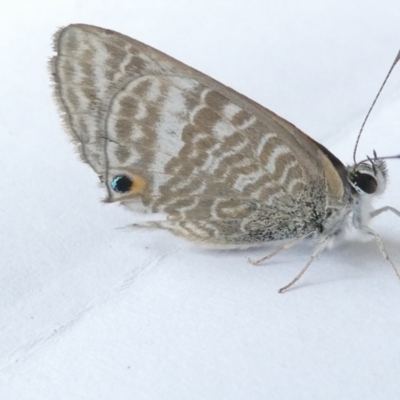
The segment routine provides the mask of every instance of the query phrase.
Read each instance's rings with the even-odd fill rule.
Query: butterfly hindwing
[[[133,210],[139,205],[146,210],[164,213],[170,220],[152,224],[198,240],[217,244],[262,241],[280,239],[277,224],[286,225],[283,236],[298,235],[303,229],[298,221],[312,218],[310,214],[314,212],[316,221],[324,213],[325,202],[321,201],[321,209],[311,210],[301,206],[313,194],[320,193],[322,199],[326,190],[321,167],[327,159],[316,144],[297,128],[263,107],[201,73],[152,48],[118,33],[86,25],[72,25],[58,32],[55,41],[57,54],[52,63],[58,102],[65,113],[65,121],[83,158],[105,182],[108,193],[107,202],[120,201]],[[128,182],[127,189],[115,190],[123,178]],[[272,221],[278,213],[283,215],[282,219]],[[301,138],[303,145],[297,146]]]

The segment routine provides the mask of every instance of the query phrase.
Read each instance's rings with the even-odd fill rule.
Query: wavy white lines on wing
[[[136,113],[132,118],[139,121],[147,117],[148,113],[147,112],[147,107],[145,103],[139,99],[137,99],[137,111]]]
[[[169,189],[170,193],[180,191],[192,185],[193,183],[193,176],[190,176],[185,179],[182,177],[180,181],[177,183],[173,185],[170,184]],[[199,188],[197,187],[192,191],[194,192]],[[165,180],[164,180],[160,183],[165,183]],[[187,192],[187,193],[191,193],[188,189]]]
[[[135,100],[137,100],[137,111],[134,115],[130,115],[129,118],[133,120],[132,129],[129,133],[129,139],[133,142],[140,139],[144,137],[144,134],[141,128],[140,120],[147,116],[147,109],[146,104],[135,97]],[[128,119],[124,116],[121,116],[120,112],[121,110],[121,103],[118,98],[111,105],[109,111],[107,119],[106,124],[107,133],[109,133],[108,137],[118,141],[115,133],[117,132],[116,125],[123,119]],[[135,123],[136,120],[140,123]]]
[[[286,165],[280,178],[277,180],[279,184],[283,185],[285,182],[291,169],[296,168],[294,167],[298,166],[298,162],[294,160],[293,161],[289,163]]]
[[[111,52],[108,52],[102,42],[99,42],[97,38],[89,39],[86,38],[81,44],[89,42],[88,49],[90,54],[94,50],[94,60],[92,60],[91,65],[93,73],[92,81],[95,82],[96,90],[96,94],[99,98],[107,100],[107,93],[109,89],[111,84],[110,80],[106,77],[107,67],[105,67],[112,56]],[[81,51],[83,61],[85,58],[86,50],[82,49]]]
[[[248,185],[250,185],[256,182],[265,176],[265,171],[260,168],[260,169],[249,174],[244,175],[242,174],[237,178],[233,185],[236,190],[241,191]],[[275,133],[268,133],[263,136],[262,139],[257,147],[256,152],[258,156],[262,153],[269,140],[277,136]],[[259,161],[255,159],[253,163],[257,162]]]
[[[182,189],[186,189],[184,194],[188,197],[201,195],[203,193],[207,186],[205,182],[201,182],[197,187],[191,188],[190,187],[193,183],[192,177],[189,177],[185,179],[181,178],[181,180],[177,183],[173,185],[170,185],[169,190],[172,194],[172,192],[182,191]],[[176,195],[181,197],[181,194]]]
[[[197,207],[199,203],[201,198],[199,197],[195,197],[191,198],[192,201],[192,204],[182,207],[180,207],[176,210],[180,213],[181,216],[185,213],[192,210]],[[175,201],[179,201],[179,197],[173,200],[176,200],[170,202],[166,205],[167,207],[172,204],[173,205],[177,204],[175,202]],[[190,198],[190,196],[188,196],[185,198],[189,197]]]
[[[236,115],[242,111],[244,110],[235,104],[231,103],[228,104],[224,106],[222,114],[227,120],[231,121]],[[249,127],[256,122],[257,118],[252,115],[240,125],[236,125],[236,129],[243,130],[247,129]]]
[[[231,213],[239,211],[246,211],[248,208],[248,203],[244,203],[246,204],[237,205],[232,207],[223,207],[219,210],[226,216],[224,219],[229,219],[228,214]],[[212,205],[210,210],[211,216],[215,219],[221,219],[221,217],[218,213],[218,208],[219,208],[221,204],[225,203],[228,199],[227,198],[224,198],[220,199],[215,199],[215,200]]]
[[[261,168],[249,174],[240,174],[233,184],[232,187],[236,190],[240,192],[242,192],[247,185],[249,185],[253,184],[259,180],[261,178],[265,176],[265,170],[264,172]]]
[[[214,218],[218,218],[217,208],[221,202],[226,201],[226,199],[220,199],[216,198],[211,207],[210,212],[211,216]]]
[[[87,75],[84,73],[80,63],[75,63],[72,75],[68,67],[67,71],[65,65],[71,62],[66,56],[60,57],[60,64],[58,70],[60,76],[59,81],[66,82],[65,88],[63,91],[63,100],[67,102],[67,106],[72,111],[68,113],[70,118],[80,121],[84,117],[86,122],[90,119],[90,125],[97,126],[96,121],[90,114],[86,115],[86,114],[90,108],[90,100],[84,94],[82,87]],[[70,101],[71,97],[69,95],[69,91],[73,91],[73,94],[77,100]],[[76,127],[76,124],[72,125]]]
[[[247,129],[257,121],[256,117],[252,116],[246,121],[245,121],[240,125],[238,125],[238,129],[242,130],[246,130]]]
[[[223,145],[223,143],[218,142],[210,148],[207,152],[207,158],[201,167],[197,167],[195,170],[195,174],[196,173],[202,170],[203,171],[209,171],[209,170],[214,168],[215,169],[215,167],[213,167],[213,163],[217,163],[217,157],[215,157],[214,153],[220,149]]]
[[[109,166],[108,164],[109,169],[116,169],[120,170],[126,168],[130,168],[134,164],[139,162],[142,156],[140,152],[133,148],[129,150],[130,154],[128,158],[122,162],[118,159],[116,155],[118,154],[119,149],[119,145],[112,142],[107,144],[107,155]]]
[[[220,233],[217,227],[215,227],[215,225],[206,221],[202,221],[203,226],[207,229],[207,230],[212,232],[212,234],[211,235],[208,231],[208,236],[211,237],[217,237],[217,239],[220,235]]]
[[[200,132],[195,134],[197,135],[191,139],[191,143],[193,144],[197,144],[197,143],[207,139],[209,138],[209,135],[206,133]]]
[[[242,110],[240,107],[233,103],[229,103],[223,107],[223,113],[224,117],[230,120],[237,114]]]
[[[259,156],[261,155],[263,151],[270,139],[275,137],[278,136],[274,133],[265,133],[267,134],[263,135],[261,140],[258,145],[256,150],[256,154]]]
[[[216,122],[213,127],[212,129],[213,135],[217,140],[219,140],[223,141],[226,137],[229,137],[239,130],[231,124],[231,123],[224,120],[219,120],[221,121]]]
[[[288,154],[290,153],[290,149],[286,146],[282,145],[277,145],[274,149],[265,168],[270,174],[274,174],[276,167],[278,158],[283,155]]]
[[[136,79],[126,87],[129,93],[133,88],[134,93],[134,88],[138,86],[143,82],[151,84],[150,85],[147,90],[143,93],[142,97],[147,101],[157,103],[162,95],[162,86],[163,82],[158,77],[150,75],[146,75],[148,76],[143,76]]]
[[[200,171],[205,171],[208,173],[214,173],[216,169],[220,166],[223,160],[233,155],[237,154],[247,146],[246,140],[234,146],[228,151],[223,152],[218,158],[215,154],[216,150],[218,150],[225,145],[222,143],[218,143],[209,151],[207,160],[202,166],[195,170],[196,172],[202,170]],[[228,166],[225,175],[227,175],[231,170],[231,169],[239,166],[237,163],[236,165]],[[241,166],[245,166],[248,162],[245,160],[241,160],[245,163]]]
[[[191,235],[192,237],[193,233],[198,236],[205,239],[209,238],[209,232],[205,229],[204,228],[199,226],[199,224],[188,221],[188,222],[185,223],[185,228]]]
[[[125,67],[128,66],[132,63],[132,60],[138,58],[145,64],[148,71],[153,71],[157,75],[157,71],[159,66],[149,57],[145,53],[141,52],[140,54],[136,53],[132,54],[130,50],[131,45],[128,42],[124,47],[126,51],[126,55],[124,59],[120,64],[118,69],[114,75],[114,81],[120,80],[124,80],[128,75],[132,76],[132,72],[128,72]],[[154,77],[154,75],[142,75],[143,78],[150,77]],[[139,77],[138,71],[133,76]]]
[[[197,196],[203,194],[205,190],[207,187],[206,183],[204,181],[202,182],[201,182],[200,186],[193,190],[189,192],[190,196]]]
[[[276,187],[276,183],[282,186],[287,178],[289,171],[293,168],[298,164],[296,161],[292,161],[292,162],[286,165],[281,176],[273,181],[269,182],[265,182],[265,171],[261,170],[253,173],[247,176],[241,176],[235,181],[234,188],[240,191],[244,191],[248,186],[256,184],[259,179],[260,181],[259,188],[252,192],[252,198],[257,199],[261,197],[266,188],[271,187]],[[283,188],[282,192],[283,194],[284,190]]]
[[[272,187],[276,188],[276,184],[272,182],[268,182],[260,187],[252,193],[251,198],[257,199],[263,203],[263,204],[267,204],[271,205],[272,204],[274,199],[278,197],[280,197],[286,194],[285,190],[284,189],[268,194],[268,196],[265,196],[265,191],[268,187]]]
[[[127,74],[126,67],[127,65],[131,64],[133,57],[134,59],[134,54],[132,54],[129,50],[130,44],[125,44],[124,49],[125,47],[125,56],[121,63],[119,64],[118,68],[114,73],[113,77],[113,81],[115,82],[121,79],[126,79],[128,72]],[[147,63],[149,62],[148,58],[144,59],[141,54],[139,57],[145,62]]]
[[[136,100],[136,104],[138,108],[136,114],[129,116],[133,119],[139,120],[143,118],[147,115],[147,103],[157,103],[161,96],[161,83],[159,79],[155,77],[151,76],[144,76],[136,79],[132,81],[123,89],[118,92],[110,105],[109,113],[114,114],[118,116],[121,107],[120,103],[121,99],[125,99],[126,96],[132,96]],[[150,84],[147,91],[143,94],[139,95],[136,94],[136,88],[143,83],[147,83]]]
[[[224,173],[224,177],[225,177],[231,174],[233,170],[236,170],[248,167],[252,165],[254,165],[254,161],[251,158],[247,157],[239,161],[234,164],[228,165],[227,168],[226,172]]]
[[[169,80],[179,89],[185,92],[189,92],[195,89],[199,84],[196,80],[184,77],[174,76],[170,77],[169,76]]]
[[[175,234],[180,236],[185,237],[189,236],[189,231],[185,228],[175,223],[171,223],[171,221],[165,221],[167,222],[162,221],[161,223],[157,224],[159,228],[160,227],[166,229],[171,229]]]
[[[234,185],[235,189],[242,191],[246,190],[247,187],[251,185],[257,184],[257,181],[260,180],[259,189],[252,191],[252,198],[258,199],[262,194],[266,188],[271,187],[276,187],[277,182],[282,187],[287,178],[290,170],[298,165],[297,161],[292,161],[286,165],[281,175],[278,179],[277,176],[273,181],[269,182],[265,182],[265,171],[261,170],[253,173],[247,176],[240,176],[236,181]],[[283,188],[282,193],[287,189]]]
[[[189,117],[191,123],[194,124],[194,119],[197,113],[204,108],[208,108],[207,104],[206,106],[205,103],[205,98],[208,93],[211,92],[211,89],[207,88],[203,90],[200,95],[200,101],[198,106],[194,107],[192,111],[190,112]]]
[[[295,187],[298,183],[302,183],[300,184],[305,185],[305,181],[304,180],[299,178],[291,179],[287,186],[287,191],[292,194]]]

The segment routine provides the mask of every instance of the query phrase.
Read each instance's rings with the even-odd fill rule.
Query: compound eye
[[[356,186],[364,192],[368,194],[370,194],[374,193],[377,189],[377,183],[376,179],[372,176],[368,174],[358,173],[357,172],[354,176],[353,182],[355,186]]]

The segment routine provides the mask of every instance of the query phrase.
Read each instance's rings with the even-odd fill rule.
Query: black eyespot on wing
[[[133,185],[133,180],[130,178],[124,175],[118,175],[113,178],[110,185],[115,192],[121,193],[125,193],[130,191]]]
[[[377,189],[377,183],[376,179],[372,176],[368,174],[359,173],[355,173],[353,179],[354,184],[367,194],[371,194],[375,192]]]

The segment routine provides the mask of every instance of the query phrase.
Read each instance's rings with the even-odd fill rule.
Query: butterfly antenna
[[[397,63],[400,59],[400,51],[399,51],[384,80],[367,113],[362,124],[359,132],[357,138],[354,149],[353,156],[354,163],[356,164],[356,154],[360,138],[363,131],[365,125],[373,108],[374,108],[375,104],[381,93],[388,79]]]
[[[390,156],[374,156],[374,157],[372,160],[368,155],[366,159],[364,159],[357,163],[358,165],[368,161],[374,164],[375,161],[379,160],[396,159],[400,159],[400,154],[396,155]]]

